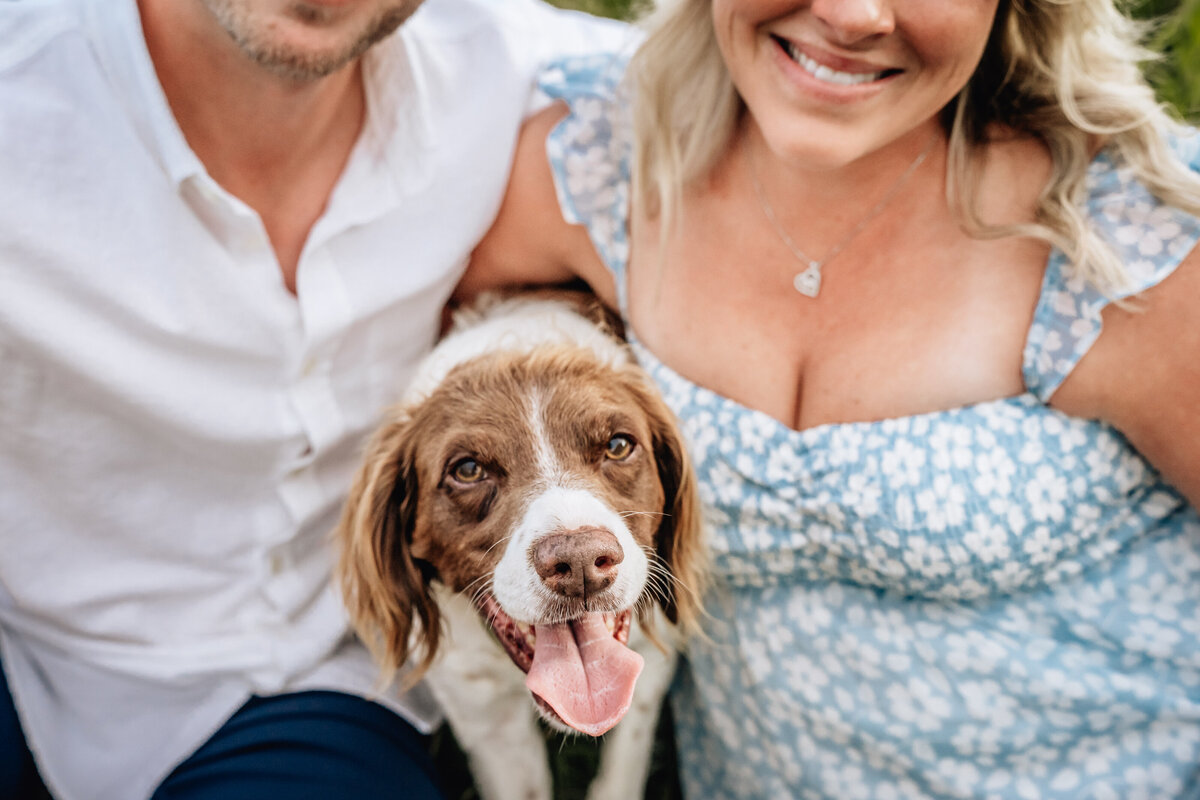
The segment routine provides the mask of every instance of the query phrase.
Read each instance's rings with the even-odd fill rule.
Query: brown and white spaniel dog
[[[695,624],[703,553],[692,473],[672,415],[622,342],[581,312],[575,300],[522,297],[490,301],[460,314],[452,331],[422,364],[412,386],[372,439],[339,525],[341,583],[355,626],[389,672],[415,659],[410,678],[424,673],[470,763],[478,787],[486,800],[550,798],[551,779],[536,715],[558,729],[598,736],[610,730],[588,798],[629,799],[643,794],[654,725],[674,663],[673,651],[657,642]],[[652,618],[662,615],[675,626],[663,637],[654,637]]]

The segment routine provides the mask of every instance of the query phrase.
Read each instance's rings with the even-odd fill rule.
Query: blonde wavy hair
[[[1155,196],[1168,204],[1200,216],[1200,179],[1173,155],[1165,137],[1183,130],[1144,80],[1139,64],[1158,57],[1141,45],[1148,26],[1129,19],[1109,0],[1002,0],[981,62],[970,80],[941,116],[949,138],[946,194],[969,234],[983,239],[1019,235],[1042,239],[1063,251],[1078,275],[1109,294],[1129,286],[1129,276],[1117,253],[1089,224],[1081,206],[1087,168],[1099,146],[1109,146]],[[711,0],[664,0],[646,21],[648,36],[631,61],[629,73],[635,98],[633,194],[651,218],[659,218],[664,230],[674,223],[683,187],[708,173],[730,142],[744,108],[718,50],[711,17]],[[981,152],[996,124],[1041,138],[1053,158],[1053,173],[1038,198],[1034,223],[995,227],[981,221],[974,203]]]

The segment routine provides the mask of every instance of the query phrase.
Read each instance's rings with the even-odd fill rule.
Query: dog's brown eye
[[[485,471],[481,465],[476,461],[468,458],[458,462],[451,468],[451,476],[456,480],[462,483],[470,484],[480,482],[485,476]]]
[[[611,437],[605,448],[605,457],[614,460],[622,460],[629,457],[634,448],[634,442],[630,437],[620,434]]]

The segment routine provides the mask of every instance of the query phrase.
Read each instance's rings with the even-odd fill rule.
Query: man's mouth
[[[627,647],[632,614],[629,610],[616,613],[590,612],[565,622],[531,625],[511,619],[490,594],[484,594],[477,603],[478,609],[515,665],[526,673],[526,684],[541,708],[571,728],[598,737],[619,722],[631,705],[634,687],[643,665],[642,657]]]

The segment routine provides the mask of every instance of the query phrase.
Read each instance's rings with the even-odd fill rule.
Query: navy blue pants
[[[12,798],[16,800],[33,800],[48,796],[38,774],[31,754],[24,738],[3,670],[0,668],[0,798]]]
[[[211,738],[168,776],[151,800],[262,800],[267,797],[294,800],[400,800],[443,800],[425,739],[409,723],[381,705],[350,695],[325,690],[252,698]],[[25,742],[3,674],[0,669],[0,799],[37,800],[47,797]]]

